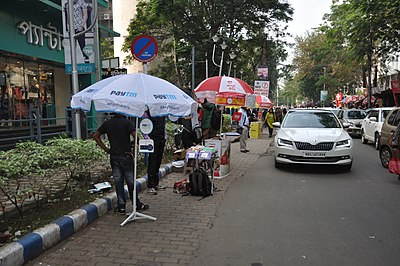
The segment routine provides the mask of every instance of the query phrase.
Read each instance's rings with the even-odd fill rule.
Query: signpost
[[[151,36],[145,35],[141,35],[136,37],[133,41],[131,46],[131,50],[132,56],[143,64],[143,73],[147,75],[147,62],[151,61],[157,56],[158,50],[158,46],[156,40]],[[136,205],[136,194],[138,190],[134,189],[133,193],[133,211],[121,224],[122,227],[128,222],[134,220],[141,219],[145,219],[156,220],[156,218],[154,217],[137,212]],[[139,141],[139,146],[140,152],[150,153],[154,153],[154,141],[152,140],[143,139]],[[153,128],[152,122],[148,119],[144,119],[140,125],[140,128],[143,133],[147,134],[151,132]],[[138,150],[135,145],[134,154],[134,184],[136,184],[137,166],[137,156]],[[135,143],[138,138],[138,119],[136,116],[136,122],[135,139]]]
[[[137,60],[143,63],[144,63],[148,62],[152,60],[157,56],[158,50],[158,45],[154,37],[146,35],[142,35],[135,37],[135,38],[132,43],[131,48],[131,52],[133,57]]]

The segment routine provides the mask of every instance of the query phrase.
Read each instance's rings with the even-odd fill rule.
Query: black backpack
[[[206,171],[202,169],[195,169],[194,172],[190,173],[189,176],[190,190],[190,194],[194,196],[200,196],[207,197],[211,195],[212,185],[211,181]]]
[[[217,109],[215,106],[212,111],[211,120],[211,128],[215,129],[216,130],[220,130],[221,126],[221,124],[222,114],[221,110],[217,110]]]

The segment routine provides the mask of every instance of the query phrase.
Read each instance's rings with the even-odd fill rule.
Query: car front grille
[[[328,151],[332,149],[334,145],[334,143],[332,142],[324,142],[313,145],[309,143],[305,142],[295,142],[296,148],[299,150],[304,150],[323,151]]]
[[[316,157],[311,158],[303,157],[299,156],[285,155],[284,159],[285,158],[295,162],[303,162],[308,163],[306,162],[313,163],[311,162],[320,163],[333,163],[337,162],[341,160],[344,160],[343,156],[328,157],[320,158],[314,158]],[[348,159],[347,157],[346,159]]]

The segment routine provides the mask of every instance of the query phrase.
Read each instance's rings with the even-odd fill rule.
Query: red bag
[[[182,179],[184,180],[174,182],[173,190],[175,193],[182,194],[188,194],[190,191],[190,184],[188,180],[186,179]]]
[[[388,164],[388,168],[389,172],[400,175],[400,160],[397,158],[392,157],[389,162]]]
[[[233,112],[232,119],[234,121],[240,121],[241,119],[242,113],[240,112],[235,112],[234,114]]]

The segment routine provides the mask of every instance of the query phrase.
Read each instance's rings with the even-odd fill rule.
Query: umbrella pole
[[[220,130],[219,139],[222,139],[223,121],[223,114],[224,106],[220,106],[221,118],[220,126]]]
[[[131,214],[121,223],[121,226],[123,226],[127,223],[134,220],[143,219],[149,219],[153,221],[157,220],[155,219],[157,218],[147,215],[137,212],[136,205],[136,197],[137,189],[136,185],[137,169],[137,149],[138,141],[137,143],[138,135],[138,119],[136,116],[135,125],[135,135],[134,142],[135,140],[134,151],[134,180],[133,203],[133,210]]]

